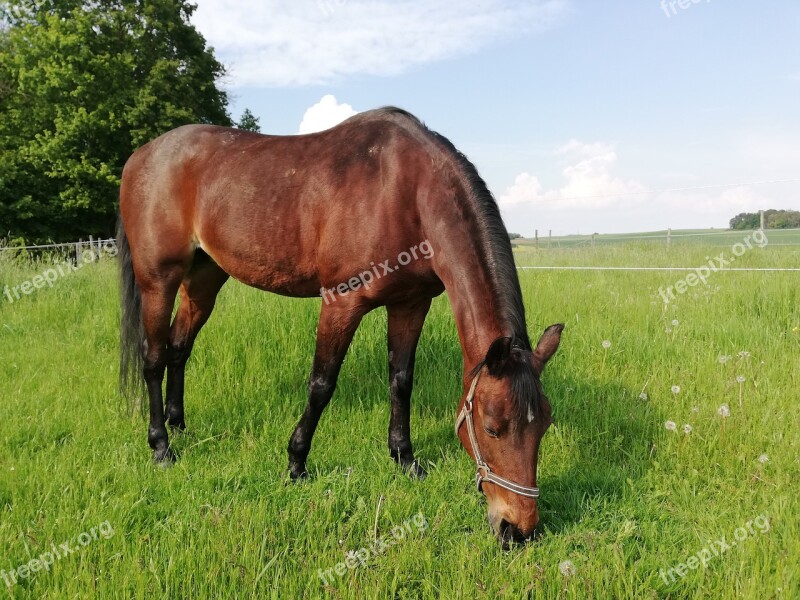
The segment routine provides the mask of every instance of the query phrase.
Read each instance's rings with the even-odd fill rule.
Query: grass
[[[346,361],[334,400],[322,420],[309,461],[310,481],[287,485],[285,447],[302,410],[320,300],[291,300],[228,283],[189,363],[187,391],[188,434],[174,441],[181,459],[171,470],[151,466],[144,421],[125,413],[116,394],[118,305],[114,261],[104,259],[15,302],[0,301],[0,568],[9,571],[67,541],[75,551],[42,571],[9,587],[0,578],[0,595],[11,598],[440,598],[605,598],[796,597],[800,592],[800,514],[797,498],[800,416],[800,273],[718,272],[665,307],[657,292],[685,275],[678,272],[527,271],[520,275],[532,334],[555,322],[566,322],[562,346],[543,377],[558,422],[545,437],[540,455],[541,518],[546,534],[539,542],[504,553],[490,532],[481,496],[474,490],[473,466],[451,431],[460,391],[461,355],[447,297],[436,299],[420,343],[412,419],[415,449],[431,475],[423,482],[412,481],[396,469],[385,448],[388,417],[384,310],[374,311],[362,324]],[[717,249],[696,244],[662,249],[631,242],[617,246],[566,250],[520,250],[520,261],[529,264],[701,265]],[[392,539],[392,528],[407,523],[404,538],[325,585],[318,575],[379,538]],[[735,546],[672,581],[666,572],[723,537],[730,543],[743,527],[746,534]],[[743,255],[741,264],[800,267],[798,249],[772,246]],[[0,261],[0,287],[20,284],[47,266]],[[107,533],[81,547],[77,537],[103,524]],[[728,404],[730,417],[718,415],[720,405]]]

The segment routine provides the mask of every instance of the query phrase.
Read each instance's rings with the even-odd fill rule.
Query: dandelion
[[[665,422],[665,428],[670,431],[675,431],[677,430],[677,426],[675,422],[670,420],[669,420]]]
[[[718,360],[720,364],[724,364],[728,362],[732,357],[729,355],[719,355]]]
[[[737,355],[741,358],[749,358],[750,356],[750,352],[748,351],[740,351]]]
[[[726,418],[730,416],[730,410],[728,404],[722,404],[718,409],[717,411],[720,417]]]
[[[665,333],[669,334],[672,333],[672,329],[668,327],[666,328],[665,329]]]
[[[643,391],[643,392],[640,393],[639,398],[644,401],[645,401],[649,398],[648,397],[647,393]]]
[[[677,319],[673,319],[671,322],[671,323],[673,327],[677,327],[679,325],[679,321]]]
[[[565,560],[559,564],[559,570],[564,577],[569,577],[575,574],[575,568],[571,560]]]
[[[699,413],[699,407],[695,406],[694,405],[691,409],[691,412],[695,414]]]
[[[747,379],[743,376],[740,375],[736,377],[736,382],[742,384],[740,383],[744,383],[746,380]]]
[[[676,395],[680,393],[681,389],[680,386],[676,385],[673,385],[671,388],[672,393]]]
[[[768,463],[770,459],[769,458],[767,454],[761,454],[758,458],[758,462],[762,464]]]
[[[609,340],[606,340],[602,341],[602,346],[604,349],[608,349],[611,347],[611,343]]]
[[[692,431],[693,429],[691,425],[689,424],[684,424],[682,429],[684,434],[687,435],[689,435]]]

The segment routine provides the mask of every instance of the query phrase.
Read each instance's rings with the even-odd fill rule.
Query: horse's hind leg
[[[427,473],[416,461],[413,454],[410,430],[410,403],[413,386],[415,354],[419,338],[432,300],[428,298],[415,303],[387,306],[388,328],[389,376],[391,402],[391,412],[388,439],[388,445],[392,458],[413,476],[423,479]]]
[[[142,304],[142,322],[144,329],[145,344],[143,354],[143,374],[148,393],[150,420],[148,432],[148,440],[156,463],[162,464],[174,461],[174,456],[169,447],[163,403],[162,386],[164,374],[169,356],[170,319],[176,294],[185,270],[184,266],[174,265],[168,268],[162,268],[157,271],[158,275],[145,284],[141,284]]]
[[[182,282],[179,292],[179,306],[171,327],[169,345],[169,356],[167,365],[166,407],[165,416],[168,425],[180,431],[185,429],[184,406],[184,393],[185,367],[191,353],[194,342],[200,330],[207,321],[213,309],[218,292],[229,277],[210,257],[201,250],[197,250],[191,269]]]
[[[346,298],[340,298],[331,304],[323,304],[317,330],[317,344],[308,389],[308,401],[303,414],[290,440],[288,449],[290,477],[294,480],[306,476],[306,460],[311,447],[311,442],[321,415],[333,395],[341,365],[354,334],[366,310],[362,307],[349,304]]]

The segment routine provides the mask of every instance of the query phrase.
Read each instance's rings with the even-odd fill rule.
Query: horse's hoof
[[[167,468],[173,466],[176,461],[176,456],[170,448],[166,448],[165,450],[155,450],[153,454],[153,461],[156,466],[163,468]]]
[[[308,473],[304,466],[296,466],[290,465],[289,470],[291,481],[295,483],[308,479]]]
[[[411,462],[403,465],[403,469],[408,473],[411,478],[420,481],[424,480],[427,476],[427,472],[415,459]]]

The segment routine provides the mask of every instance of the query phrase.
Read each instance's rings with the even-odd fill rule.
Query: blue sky
[[[292,2],[246,0],[233,6],[221,0],[201,0],[194,21],[230,71],[225,83],[233,98],[232,109],[235,119],[246,106],[259,116],[264,133],[293,134],[304,131],[327,127],[354,112],[389,104],[408,109],[451,140],[473,160],[497,198],[509,230],[531,235],[535,229],[565,233],[617,232],[690,227],[724,227],[736,213],[772,207],[800,209],[800,4],[794,0],[773,0],[767,4],[741,0],[676,0],[600,1],[574,0],[447,2],[443,0],[296,0]]]

